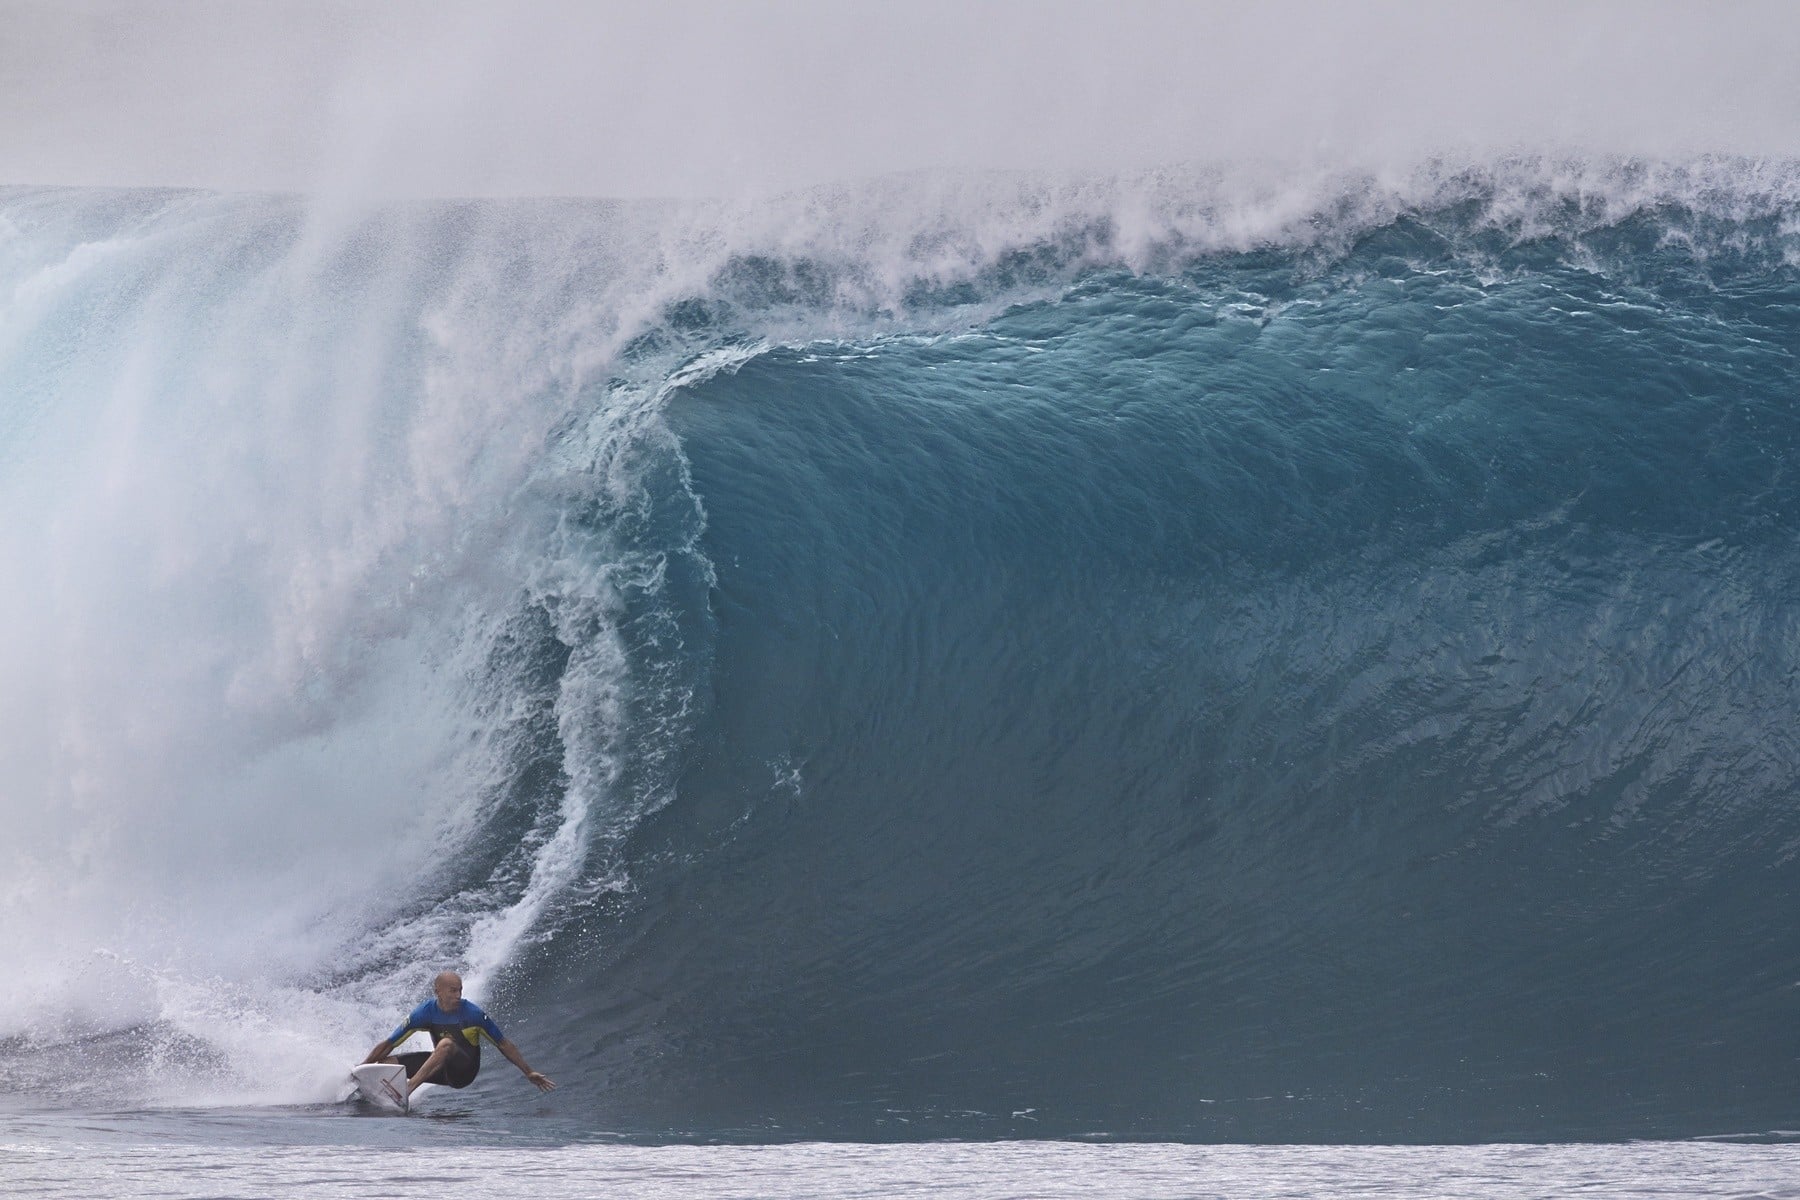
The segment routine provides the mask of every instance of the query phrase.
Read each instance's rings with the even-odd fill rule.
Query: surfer
[[[376,1044],[364,1062],[401,1064],[408,1072],[407,1095],[426,1081],[460,1089],[475,1080],[480,1064],[479,1036],[485,1035],[538,1089],[548,1092],[557,1086],[551,1079],[530,1067],[517,1047],[479,1006],[462,998],[462,980],[455,971],[444,970],[433,979],[434,998],[419,1005],[388,1038]],[[392,1055],[391,1050],[414,1032],[427,1032],[435,1043],[431,1051]]]

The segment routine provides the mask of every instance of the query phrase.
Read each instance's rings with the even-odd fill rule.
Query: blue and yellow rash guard
[[[416,1007],[389,1038],[390,1044],[396,1045],[415,1032],[426,1032],[435,1046],[442,1038],[451,1037],[462,1047],[479,1054],[479,1035],[485,1035],[497,1046],[505,1037],[500,1028],[478,1005],[466,999],[461,1000],[456,1009],[446,1013],[434,998]]]

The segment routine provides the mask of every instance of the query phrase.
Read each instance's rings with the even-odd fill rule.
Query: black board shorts
[[[425,1082],[461,1089],[475,1080],[480,1068],[479,1049],[466,1049],[458,1046],[445,1060],[438,1074]],[[405,1067],[409,1078],[415,1074],[430,1056],[428,1052],[410,1052],[393,1056],[394,1060]]]

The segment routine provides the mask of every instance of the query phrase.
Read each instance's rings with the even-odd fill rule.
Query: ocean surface
[[[150,1196],[198,1186],[184,1154],[219,1163],[220,1195],[364,1178],[374,1155],[416,1146],[419,1180],[465,1171],[493,1194],[581,1194],[519,1183],[522,1161],[632,1176],[680,1194],[1009,1194],[1310,1195],[1362,1178],[1401,1194],[1654,1194],[1793,1194],[1800,1123],[1800,455],[1800,165],[1724,158],[1669,161],[1527,158],[1428,163],[1395,176],[1195,168],[1106,177],[900,176],[742,203],[479,201],[354,207],[281,196],[26,188],[0,190],[0,875],[0,1181],[80,1195],[102,1169]],[[493,1053],[478,1084],[397,1125],[343,1104],[344,1076],[446,966],[560,1088],[542,1097]]]
[[[189,1144],[84,1145],[78,1157],[35,1144],[7,1144],[0,1179],[14,1196],[251,1197],[408,1197],[452,1194],[551,1199],[619,1195],[715,1200],[761,1197],[948,1197],[965,1200],[1128,1198],[1132,1200],[1301,1200],[1324,1196],[1416,1197],[1420,1200],[1525,1200],[1574,1195],[1603,1199],[1800,1196],[1795,1156],[1784,1147],[1669,1144],[1418,1146],[1087,1145],[1065,1142],[864,1144],[814,1143],[756,1146],[555,1146],[445,1150],[426,1136],[375,1149],[336,1142],[270,1146],[230,1153]]]

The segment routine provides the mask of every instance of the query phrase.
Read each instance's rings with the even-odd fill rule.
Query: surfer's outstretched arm
[[[514,1042],[509,1038],[503,1038],[496,1044],[501,1053],[523,1073],[527,1079],[541,1090],[547,1092],[555,1089],[557,1085],[553,1080],[531,1068]]]
[[[394,1045],[392,1040],[383,1040],[376,1045],[365,1059],[364,1064],[380,1062],[388,1059]]]

